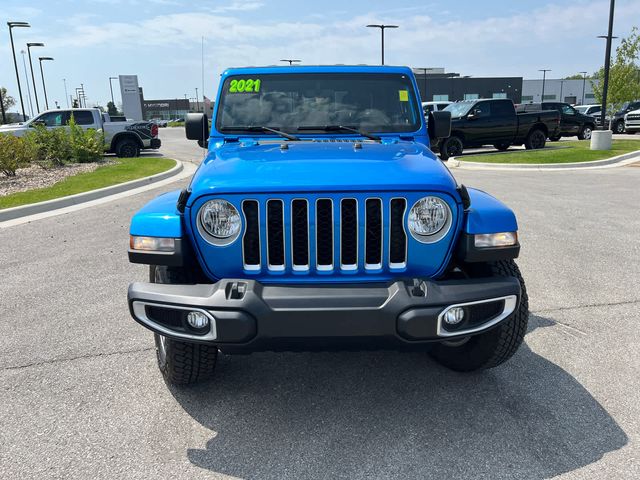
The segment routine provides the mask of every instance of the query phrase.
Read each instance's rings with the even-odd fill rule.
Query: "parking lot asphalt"
[[[529,331],[519,352],[505,365],[483,373],[457,374],[440,367],[423,354],[390,352],[334,353],[265,353],[221,358],[214,382],[183,390],[166,388],[156,367],[152,335],[130,319],[125,299],[128,282],[146,279],[145,267],[127,263],[128,224],[131,215],[160,189],[68,214],[0,230],[0,386],[0,478],[235,478],[264,479],[339,478],[533,479],[640,478],[640,334],[638,330],[640,295],[640,214],[640,167],[630,166],[598,171],[541,172],[454,171],[460,182],[487,190],[511,206],[518,216],[523,248],[519,262],[528,286],[531,314]],[[200,152],[180,137],[182,129],[162,129],[163,154],[183,160]]]

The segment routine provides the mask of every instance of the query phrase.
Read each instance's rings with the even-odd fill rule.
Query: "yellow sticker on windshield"
[[[408,91],[406,90],[399,90],[399,100],[402,102],[408,102],[409,100]]]

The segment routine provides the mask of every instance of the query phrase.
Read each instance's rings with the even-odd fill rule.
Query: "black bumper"
[[[450,340],[484,332],[509,317],[517,307],[520,297],[520,284],[516,278],[492,278],[488,279],[444,281],[400,280],[392,283],[363,286],[272,286],[249,280],[222,280],[212,285],[177,285],[134,283],[129,286],[128,295],[129,308],[134,319],[154,332],[180,340],[211,343],[229,353],[271,350],[323,350],[337,348],[398,348],[415,346],[434,341]],[[199,310],[209,316],[211,325],[206,331],[196,332],[185,322],[189,310]],[[443,318],[445,311],[454,306],[461,306],[465,311],[465,320],[455,327],[448,326]]]
[[[147,148],[154,149],[159,149],[161,146],[161,140],[158,138],[152,138],[150,141],[150,146]]]

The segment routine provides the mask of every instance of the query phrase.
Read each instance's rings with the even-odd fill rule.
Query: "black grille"
[[[355,199],[343,199],[341,202],[341,240],[340,244],[341,252],[341,265],[357,265],[358,239],[357,234],[358,230],[357,207],[357,203]]]
[[[291,224],[292,232],[293,264],[296,266],[309,266],[308,214],[308,201],[299,199],[292,202],[292,217]]]
[[[333,220],[332,203],[330,199],[318,199],[316,207],[316,242],[317,264],[323,266],[329,266],[333,264]]]
[[[390,263],[395,264],[400,264],[406,262],[406,235],[403,227],[404,219],[404,214],[406,207],[406,199],[392,199],[390,207],[390,243],[389,247]]]
[[[258,202],[254,200],[244,201],[242,208],[246,221],[245,233],[243,238],[244,262],[247,265],[256,266],[260,266],[260,250],[259,229],[258,206]]]
[[[488,302],[471,305],[466,307],[468,317],[466,320],[466,324],[471,326],[472,325],[480,324],[490,320],[500,314],[504,309],[504,300],[500,300],[498,301]]]
[[[173,330],[183,331],[187,330],[184,327],[183,318],[186,313],[185,311],[166,308],[149,305],[145,305],[145,313],[149,319],[157,323]]]
[[[269,200],[267,203],[267,223],[268,227],[267,231],[268,241],[267,245],[268,249],[268,263],[272,266],[284,266],[284,231],[283,208],[283,204],[282,200]]]
[[[381,200],[377,199],[367,199],[366,204],[366,234],[365,263],[369,265],[377,265],[382,263],[382,219]]]

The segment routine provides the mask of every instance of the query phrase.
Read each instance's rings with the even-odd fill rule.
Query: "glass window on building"
[[[585,94],[585,99],[589,99],[591,100],[595,99],[595,95],[592,93],[589,93]]]
[[[505,99],[507,98],[507,94],[504,92],[497,92],[492,94],[492,98],[497,99]]]
[[[449,99],[449,95],[447,94],[434,94],[433,97],[433,101],[448,101]]]
[[[552,94],[548,95],[544,95],[543,97],[543,101],[552,100],[556,100],[556,96],[555,94]]]
[[[472,100],[479,99],[479,94],[475,93],[465,93],[464,96],[464,100]]]
[[[532,102],[534,97],[532,96],[527,95],[523,95],[521,98],[522,102]]]

